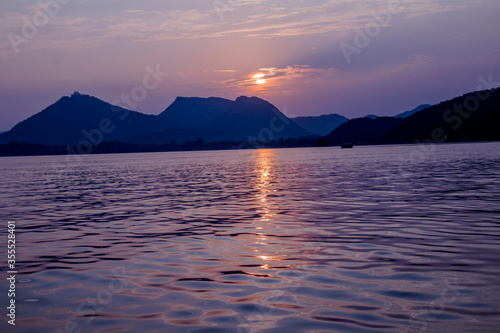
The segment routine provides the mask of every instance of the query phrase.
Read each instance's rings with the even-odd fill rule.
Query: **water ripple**
[[[0,196],[2,204],[1,219],[17,221],[18,257],[18,325],[23,332],[63,332],[67,331],[98,332],[371,332],[497,332],[500,324],[500,267],[500,145],[496,143],[440,145],[420,165],[402,160],[415,146],[357,147],[351,151],[329,148],[82,156],[82,163],[62,170],[53,166],[65,164],[65,157],[26,157],[2,158],[0,166]],[[1,293],[5,295],[7,284],[3,283]]]

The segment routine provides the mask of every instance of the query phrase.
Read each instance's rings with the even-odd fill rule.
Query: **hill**
[[[234,140],[251,141],[264,141],[282,138],[293,138],[312,135],[284,115],[270,103],[256,97],[239,97],[235,101],[219,98],[191,98],[179,97],[160,115],[148,115],[118,107],[91,96],[75,93],[69,97],[63,97],[49,107],[14,126],[10,131],[0,134],[0,143],[16,142],[49,145],[73,145],[83,142],[88,142],[94,146],[104,142],[123,142],[135,144],[160,144],[173,142],[180,143],[192,140],[202,139],[209,142]]]
[[[252,138],[263,140],[307,136],[312,134],[299,126],[292,120],[288,118],[269,102],[256,97],[239,96],[235,101],[219,98],[179,97],[163,112],[159,116],[163,121],[169,124],[169,129],[184,130],[190,131],[197,130],[211,133],[214,140],[252,140]],[[162,136],[158,132],[155,136]]]
[[[406,118],[414,114],[415,113],[420,111],[431,106],[430,104],[423,104],[419,106],[412,110],[406,111],[394,116],[396,118]]]
[[[493,140],[500,140],[500,88],[495,89],[469,93],[424,109],[404,119],[398,124],[379,137],[378,141],[382,143],[407,143],[427,140],[431,140],[435,137],[445,137],[447,141],[470,141]],[[443,134],[438,135],[438,132]]]
[[[0,143],[18,142],[51,145],[73,145],[83,140],[92,141],[116,141],[124,137],[136,136],[159,130],[163,127],[161,123],[157,121],[157,116],[147,115],[117,107],[91,96],[75,93],[69,97],[63,97],[53,104],[42,111],[15,125],[10,131],[0,134]],[[101,131],[102,137],[96,134],[97,130]],[[104,131],[99,128],[103,127]]]
[[[381,117],[373,119],[367,117],[350,120],[337,128],[324,138],[331,144],[340,144],[348,142],[356,144],[388,144],[399,143],[467,141],[500,140],[500,88],[495,89],[468,93],[450,100],[431,106],[423,108],[405,118],[389,117]]]
[[[344,123],[348,121],[349,119],[341,115],[335,114],[328,114],[330,115],[312,116],[307,116],[297,117],[291,118],[294,122],[303,128],[314,134],[322,136],[326,135],[339,126]]]
[[[360,144],[369,144],[374,142],[382,135],[399,123],[402,119],[389,117],[378,117],[376,118],[365,117],[353,119],[341,125],[325,137],[332,144],[340,145],[345,143]]]

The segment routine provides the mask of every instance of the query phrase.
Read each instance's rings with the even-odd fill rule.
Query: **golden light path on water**
[[[258,207],[257,213],[260,213],[260,218],[253,221],[255,232],[254,239],[251,239],[251,249],[255,254],[255,258],[263,264],[259,267],[267,270],[270,268],[287,266],[283,262],[284,258],[281,249],[275,247],[281,244],[267,235],[274,235],[274,230],[277,226],[273,223],[273,219],[276,218],[276,204],[273,200],[272,194],[277,191],[276,184],[276,177],[274,168],[275,150],[263,149],[255,150],[255,171],[256,175],[255,188],[257,191],[255,195]],[[240,325],[251,332],[259,332],[268,329],[272,329],[277,327],[277,322],[286,316],[273,315],[275,316],[266,316],[258,311],[250,314],[246,317],[247,324]],[[268,292],[267,297],[262,299],[262,305],[269,305],[269,298],[275,298],[278,300],[284,296],[285,292],[276,290]],[[276,278],[282,280],[285,278],[268,274],[268,278]],[[276,302],[274,306],[280,306]]]
[[[267,245],[265,241],[269,239],[265,236],[266,227],[272,223],[272,219],[275,214],[271,211],[270,204],[268,201],[268,196],[273,190],[271,182],[272,176],[272,163],[271,159],[274,154],[274,150],[256,150],[256,171],[257,175],[256,188],[258,191],[256,197],[259,203],[260,210],[257,212],[261,214],[261,218],[254,221],[257,236],[257,239],[254,243],[262,245]],[[252,250],[260,255],[257,257],[267,261],[274,259],[271,255],[262,254],[260,248],[256,248]],[[270,265],[266,263],[261,267],[266,268]]]

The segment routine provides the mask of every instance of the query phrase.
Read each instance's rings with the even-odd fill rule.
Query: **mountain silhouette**
[[[140,149],[146,149],[144,145],[167,145],[173,149],[182,148],[179,144],[192,142],[185,147],[212,147],[205,144],[219,142],[214,147],[232,147],[243,141],[275,142],[275,146],[307,145],[316,138],[311,134],[326,130],[326,126],[336,126],[335,120],[344,121],[343,116],[333,115],[314,117],[298,117],[298,122],[305,124],[309,131],[301,127],[293,120],[288,118],[270,103],[257,97],[238,97],[235,101],[219,98],[178,97],[161,115],[148,115],[114,106],[92,96],[75,93],[69,97],[63,97],[49,107],[14,126],[11,130],[0,134],[0,144],[19,143],[41,145],[77,145],[83,141],[96,146],[103,142],[142,145]],[[472,92],[432,106],[423,105],[394,117],[367,117],[354,119],[344,122],[316,143],[321,145],[350,143],[357,144],[376,144],[459,141],[500,140],[500,88],[489,90]],[[17,149],[15,144],[7,149]],[[49,150],[34,147],[34,150]]]
[[[415,109],[403,112],[393,117],[398,118],[406,118],[414,114],[415,113],[420,111],[431,106],[430,104],[422,104],[415,108]]]
[[[156,120],[156,116],[147,115],[117,107],[89,95],[75,93],[70,97],[63,97],[53,104],[42,111],[15,125],[10,131],[0,134],[0,142],[6,143],[11,142],[18,142],[51,145],[73,145],[84,140],[91,141],[100,139],[95,130],[100,128],[100,125],[104,125],[105,133],[101,131],[103,135],[101,140],[111,141],[130,136],[135,136],[162,129],[162,125]]]
[[[258,140],[263,141],[284,138],[307,136],[311,134],[289,119],[268,102],[255,97],[239,97],[235,101],[219,98],[189,98],[179,97],[160,115],[148,115],[118,107],[91,96],[75,93],[69,97],[63,97],[52,105],[14,126],[10,131],[0,134],[0,143],[17,142],[50,145],[73,145],[86,141],[96,145],[102,142],[153,143],[160,144],[173,141],[180,143],[200,138],[206,141],[237,140]]]
[[[360,144],[367,144],[375,142],[378,138],[402,121],[400,118],[386,117],[378,117],[376,118],[365,117],[353,119],[341,125],[325,137],[332,144],[340,145],[345,143]]]
[[[405,118],[383,117],[372,119],[368,117],[353,119],[341,125],[324,138],[331,144],[340,144],[348,142],[356,144],[382,144],[401,143],[470,141],[493,140],[500,140],[500,88],[495,89],[468,93],[461,96],[432,106],[426,107]]]
[[[298,125],[312,133],[317,135],[324,136],[328,134],[333,130],[342,124],[348,121],[349,119],[341,115],[335,114],[327,114],[329,115],[313,116],[305,116],[290,118]]]
[[[472,92],[424,109],[404,119],[398,124],[379,137],[377,141],[381,143],[409,143],[427,141],[440,137],[446,137],[446,141],[465,141],[500,140],[500,88],[490,90]],[[477,97],[482,95],[481,99]]]
[[[189,131],[195,130],[209,132],[212,137],[217,140],[242,140],[247,141],[258,140],[263,141],[275,139],[306,136],[311,134],[283,114],[272,104],[259,98],[240,96],[235,101],[219,98],[178,97],[159,117],[168,124],[170,130],[178,130],[185,129]]]

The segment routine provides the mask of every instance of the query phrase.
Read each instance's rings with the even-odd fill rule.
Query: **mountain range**
[[[415,113],[420,111],[424,109],[433,106],[429,104],[423,104],[411,110],[403,112],[393,117],[398,118],[406,118],[414,114]]]
[[[200,138],[206,141],[245,140],[265,141],[271,139],[302,137],[313,135],[283,114],[272,104],[256,97],[238,97],[235,101],[219,98],[193,98],[179,97],[164,111],[158,115],[148,115],[115,106],[91,96],[78,93],[69,96],[65,96],[49,107],[14,126],[10,131],[0,134],[0,143],[17,142],[50,145],[74,145],[80,142],[111,142],[146,143],[183,142]]]
[[[341,115],[335,114],[327,114],[329,115],[313,116],[307,116],[297,117],[291,118],[294,122],[303,128],[314,134],[322,136],[329,134],[333,130],[342,124],[348,121],[349,119]]]
[[[406,118],[414,114],[415,113],[420,111],[431,106],[430,104],[423,104],[411,110],[402,112],[392,117],[397,118]],[[364,117],[366,117],[371,119],[375,119],[380,117],[380,116],[373,114],[369,114]]]
[[[106,143],[117,143],[119,148],[125,145],[141,145],[141,151],[146,151],[149,145],[176,147],[180,144],[194,142],[186,147],[197,148],[232,147],[239,142],[259,142],[272,147],[288,147],[300,145],[314,145],[318,138],[318,145],[365,144],[409,143],[429,140],[438,142],[449,141],[500,140],[500,88],[469,93],[435,105],[424,104],[412,110],[403,112],[393,117],[380,117],[373,115],[350,120],[338,114],[325,115],[314,117],[302,117],[288,118],[269,102],[256,97],[238,97],[235,101],[219,98],[179,97],[159,115],[149,115],[115,106],[94,97],[78,93],[63,97],[42,111],[17,124],[9,131],[0,134],[0,146],[10,145],[7,150],[16,152],[16,143],[51,146],[77,146],[83,142],[96,146]],[[34,147],[34,150],[45,152],[54,150]]]
[[[0,134],[0,143],[17,142],[51,145],[71,145],[87,139],[85,133],[90,133],[99,126],[103,119],[109,119],[114,129],[103,135],[107,141],[116,141],[129,136],[135,136],[162,129],[162,124],[156,121],[157,116],[147,115],[115,106],[91,96],[75,93],[70,97],[66,96],[61,98],[57,102],[38,113],[15,125],[10,131]]]
[[[378,144],[401,143],[477,141],[488,140],[500,140],[500,87],[496,89],[472,92],[435,105],[423,108],[404,118],[392,117],[382,117],[372,118],[368,117],[353,119],[339,126],[325,137],[329,144],[335,145],[347,143],[358,144]]]

